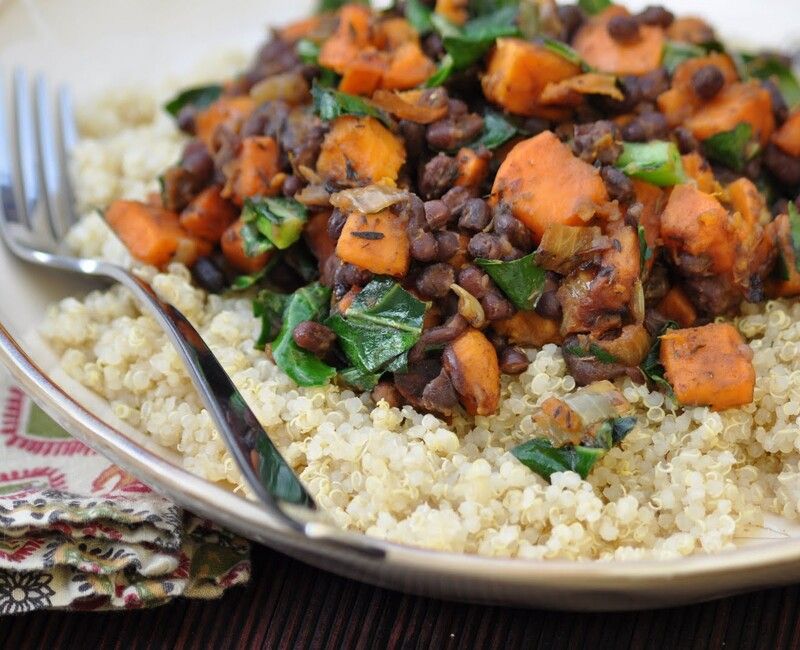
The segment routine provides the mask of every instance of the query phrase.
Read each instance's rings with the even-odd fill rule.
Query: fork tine
[[[5,84],[4,76],[0,69],[0,225],[4,225],[9,222],[19,221],[17,206],[17,200],[12,159],[12,148],[11,127],[6,113]]]
[[[63,187],[62,200],[63,214],[67,215],[68,224],[74,224],[78,219],[76,208],[74,189],[69,171],[69,162],[71,153],[78,139],[75,124],[74,114],[71,94],[66,86],[59,87],[57,99],[58,113],[58,127],[57,131],[58,141],[58,150]]]
[[[49,228],[54,239],[59,242],[66,233],[68,226],[63,218],[59,203],[62,191],[61,168],[55,140],[55,133],[46,81],[42,75],[38,75],[35,81],[35,92],[34,96],[37,146],[39,155],[38,169],[43,190],[43,202]]]
[[[36,206],[38,192],[35,150],[36,146],[27,76],[22,69],[16,69],[14,76],[13,92],[14,114],[13,128],[15,135],[15,155],[18,178],[19,200],[18,207],[20,222],[31,228],[33,224],[32,215]]]

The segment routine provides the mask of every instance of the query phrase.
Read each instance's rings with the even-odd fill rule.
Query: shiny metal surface
[[[59,241],[77,218],[73,210],[66,161],[74,136],[67,94],[62,92],[58,100],[58,128],[52,117],[50,98],[44,78],[35,81],[33,96],[26,74],[18,70],[14,76],[10,125],[3,111],[4,101],[0,84],[0,231],[8,248],[18,257],[28,262],[60,271],[108,278],[120,283],[133,293],[140,305],[156,319],[176,348],[196,389],[227,445],[249,487],[259,500],[290,526],[300,530],[320,517],[312,498],[281,456],[219,362],[191,324],[175,307],[160,300],[147,281],[123,267],[97,260],[72,257],[59,249]],[[293,504],[292,516],[283,509],[282,504]]]

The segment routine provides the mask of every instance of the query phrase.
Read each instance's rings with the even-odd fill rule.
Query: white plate
[[[176,457],[149,443],[148,438],[117,420],[101,400],[65,377],[46,348],[33,335],[48,303],[86,288],[69,280],[17,262],[0,246],[0,358],[37,402],[75,435],[182,505],[251,537],[328,570],[397,589],[474,601],[585,610],[634,609],[685,603],[800,579],[800,534],[776,521],[776,539],[755,541],[744,548],[720,554],[667,561],[587,562],[502,560],[423,550],[342,533],[335,539],[309,539],[267,516],[257,505],[183,470]],[[279,24],[309,11],[309,0],[287,3],[246,0],[225,3],[195,0],[26,0],[0,0],[0,64],[6,73],[12,65],[23,64],[28,70],[45,72],[52,81],[69,83],[81,98],[118,85],[154,84],[166,76],[182,75],[219,50],[250,49],[262,38],[267,24]],[[800,29],[795,0],[731,3],[726,0],[698,3],[689,0],[670,3],[675,10],[700,12],[711,18],[723,34],[737,40],[788,45],[800,42]]]

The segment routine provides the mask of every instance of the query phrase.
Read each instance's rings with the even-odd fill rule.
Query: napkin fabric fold
[[[230,586],[246,583],[250,577],[249,543],[209,522],[181,511],[178,507],[82,444],[62,429],[0,371],[0,610],[0,614],[12,614],[48,608],[95,609],[132,608],[159,605],[174,597],[217,598]]]

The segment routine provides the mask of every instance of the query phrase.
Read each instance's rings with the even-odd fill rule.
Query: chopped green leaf
[[[475,16],[481,16],[493,13],[502,8],[519,4],[519,0],[469,0],[468,7],[470,15]]]
[[[345,93],[331,88],[319,86],[316,82],[312,87],[313,107],[316,114],[324,120],[330,121],[344,115],[369,116],[378,119],[388,126],[392,126],[393,122],[388,114],[363,98]]]
[[[797,271],[800,272],[800,213],[793,201],[789,201],[788,206],[788,214],[790,226],[791,243],[795,258],[795,266]]]
[[[421,35],[432,31],[434,27],[431,18],[433,13],[432,9],[427,6],[420,0],[406,0],[405,5],[405,17],[415,30]]]
[[[732,130],[716,134],[706,139],[703,143],[703,150],[707,157],[736,171],[741,171],[747,163],[758,153],[759,145],[757,141],[753,139],[753,130],[750,124],[742,122]]]
[[[513,448],[511,452],[518,460],[545,479],[549,479],[554,472],[573,471],[585,479],[596,462],[606,453],[606,449],[581,446],[566,445],[561,447],[554,447],[549,439],[541,437],[529,441]]]
[[[706,49],[698,45],[676,41],[667,41],[664,45],[662,59],[662,64],[671,74],[682,63],[690,59],[703,56],[707,53]]]
[[[579,66],[585,71],[591,70],[591,68],[574,49],[564,42],[554,38],[546,36],[541,36],[540,39],[544,47],[573,64]]]
[[[613,444],[619,444],[635,426],[637,422],[637,418],[635,416],[619,417],[612,421],[612,440]]]
[[[192,106],[196,108],[202,108],[206,107],[218,99],[222,92],[223,88],[220,84],[212,84],[210,85],[200,86],[187,89],[181,92],[170,100],[164,106],[165,110],[174,117],[177,117],[180,111],[186,106]]]
[[[242,238],[244,251],[247,257],[256,257],[274,248],[273,244],[270,241],[264,234],[259,231],[255,224],[251,223],[245,223],[242,227],[240,233]]]
[[[359,4],[367,6],[370,6],[370,0],[318,0],[317,9],[317,13],[334,12],[338,10],[346,4]]]
[[[637,228],[640,252],[640,271],[644,269],[646,262],[650,260],[653,255],[653,251],[647,243],[645,235],[645,230],[643,225],[639,224]]]
[[[623,150],[615,165],[628,176],[642,180],[662,187],[675,185],[686,181],[680,153],[675,143],[664,141],[651,141],[645,143],[627,142],[623,143]]]
[[[290,299],[290,295],[282,294],[267,290],[262,290],[253,301],[253,313],[255,317],[262,319],[262,327],[261,332],[256,344],[256,348],[263,349],[269,343],[271,343],[279,334],[282,323],[284,312]]]
[[[584,359],[593,358],[597,359],[600,363],[607,364],[618,363],[617,357],[607,351],[596,343],[590,343],[588,349],[582,347],[577,345],[565,347],[565,351],[575,357]]]
[[[237,276],[233,281],[230,288],[234,291],[242,291],[252,287],[260,281],[266,275],[266,269],[265,269],[254,274],[244,275]]]
[[[668,321],[662,328],[658,336],[655,340],[644,360],[639,367],[647,379],[657,386],[664,389],[666,393],[674,399],[674,393],[672,387],[666,379],[664,375],[665,370],[660,361],[660,337],[670,329],[678,329],[678,324],[673,321]]]
[[[513,124],[502,114],[491,109],[487,109],[484,115],[484,121],[483,132],[480,138],[471,145],[473,148],[477,146],[483,146],[489,149],[497,148],[521,132],[519,128]]]
[[[271,244],[280,249],[286,249],[299,239],[304,225],[307,219],[308,210],[305,206],[294,199],[281,197],[263,197],[246,199],[241,217],[245,224],[242,235],[248,226],[254,226]]]
[[[479,258],[475,260],[476,264],[485,270],[492,279],[508,297],[517,308],[523,310],[534,310],[541,295],[545,281],[545,270],[537,265],[534,260],[534,252],[519,259],[507,262]]]
[[[454,62],[453,57],[449,54],[445,54],[440,60],[437,69],[431,77],[426,81],[425,86],[428,87],[435,87],[440,86],[446,82],[454,71]]]
[[[303,38],[298,41],[295,47],[295,51],[302,62],[308,65],[317,65],[321,47],[313,41],[307,38]]]
[[[339,377],[348,385],[357,390],[362,391],[372,390],[378,382],[382,373],[370,373],[354,367],[350,367],[343,370],[339,371]]]
[[[290,296],[283,314],[283,323],[277,337],[272,344],[272,355],[277,365],[300,386],[315,386],[324,384],[336,374],[335,369],[323,362],[311,353],[300,348],[294,341],[292,335],[294,329],[301,321],[318,320],[327,313],[331,290],[317,283],[313,283],[298,290]]]
[[[748,76],[763,80],[771,80],[777,85],[789,107],[793,108],[800,104],[800,84],[792,69],[779,56],[768,54],[756,55],[740,54],[739,58]]]
[[[351,364],[363,372],[372,373],[381,372],[400,357],[404,360],[407,352],[419,338],[422,331],[422,323],[427,305],[413,296],[392,279],[378,278],[369,283],[355,298],[344,314],[334,314],[325,322],[337,334],[340,345]]]
[[[578,4],[581,9],[588,14],[593,15],[599,13],[608,7],[612,5],[611,0],[578,0]]]

